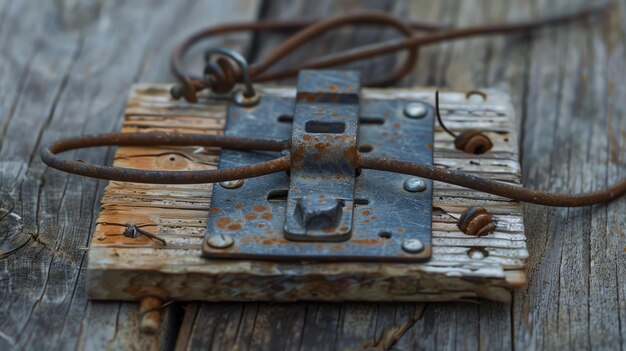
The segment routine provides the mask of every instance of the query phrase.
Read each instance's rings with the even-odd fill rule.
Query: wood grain
[[[3,302],[0,311],[0,349],[127,349],[166,348],[174,341],[179,322],[180,309],[165,312],[162,334],[146,337],[139,333],[137,305],[125,303],[90,303],[85,292],[86,250],[99,208],[98,204],[105,183],[48,170],[39,159],[39,151],[43,144],[64,136],[112,131],[119,128],[130,86],[139,80],[171,81],[166,64],[166,55],[180,37],[198,28],[222,20],[222,15],[235,19],[251,19],[257,15],[258,1],[231,1],[222,5],[213,2],[199,3],[192,1],[94,1],[88,0],[51,2],[21,1],[0,1],[0,194],[12,197],[13,210],[0,220],[0,296]],[[105,163],[113,155],[100,148],[67,155],[90,162]]]
[[[195,29],[215,22],[255,17],[245,1],[211,2],[177,1],[0,1],[0,199],[11,196],[12,216],[0,209],[0,316],[0,349],[37,349],[44,348],[131,349],[167,348],[177,336],[179,311],[165,310],[165,327],[157,339],[143,337],[138,332],[138,307],[132,303],[87,302],[85,288],[85,247],[98,211],[98,200],[105,184],[46,171],[37,158],[40,143],[64,135],[117,130],[130,85],[138,80],[146,82],[171,81],[166,62],[172,43]],[[626,349],[625,200],[606,206],[573,210],[525,206],[525,224],[529,235],[528,286],[516,292],[512,304],[491,303],[297,303],[205,303],[188,305],[177,342],[180,348],[247,349],[443,349]],[[618,1],[608,16],[526,35],[475,39],[421,48],[415,73],[400,83],[405,86],[423,85],[463,89],[494,87],[509,92],[517,113],[524,186],[556,191],[599,189],[624,177],[624,78],[626,55],[625,1]],[[585,2],[583,0],[481,1],[264,1],[260,18],[326,17],[367,7],[380,9],[408,18],[464,25],[517,20],[562,12]],[[367,43],[377,35],[393,35],[370,30],[365,35],[347,29],[322,37],[312,50],[307,46],[290,58],[289,64],[309,57],[311,52],[327,53],[356,42]],[[280,35],[257,36],[254,52],[260,57]],[[384,73],[393,57],[351,66]],[[73,156],[92,162],[112,162],[112,151],[104,159],[98,149]]]

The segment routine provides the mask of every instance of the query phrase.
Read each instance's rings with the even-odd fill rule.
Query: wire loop
[[[605,0],[564,14],[525,22],[498,24],[460,28],[456,28],[446,25],[426,23],[412,23],[401,20],[384,12],[369,11],[346,15],[318,21],[264,21],[230,24],[206,28],[193,34],[179,44],[172,53],[170,60],[170,67],[180,83],[172,89],[172,96],[177,99],[182,97],[191,102],[197,102],[197,92],[212,87],[213,82],[203,77],[198,78],[184,71],[183,59],[191,47],[205,39],[220,34],[244,31],[299,31],[280,44],[263,59],[251,65],[248,78],[243,74],[236,78],[247,84],[247,79],[256,82],[260,82],[281,79],[295,76],[302,69],[321,69],[354,62],[406,50],[408,54],[403,64],[392,73],[374,80],[364,82],[364,86],[383,86],[393,84],[411,72],[418,58],[417,53],[421,46],[477,36],[498,35],[532,31],[548,26],[557,25],[583,18],[607,9],[611,3]],[[327,32],[346,25],[359,26],[382,26],[394,28],[402,34],[404,38],[396,38],[367,45],[320,57],[291,68],[269,72],[272,67],[296,49]],[[417,31],[425,31],[429,34],[419,35]]]

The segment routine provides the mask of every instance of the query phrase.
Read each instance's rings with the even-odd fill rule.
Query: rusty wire
[[[229,60],[218,59],[216,63],[207,63],[204,77],[193,77],[184,71],[182,65],[185,54],[193,45],[210,36],[237,31],[287,31],[302,30],[281,44],[262,61],[250,66],[250,78],[255,82],[265,81],[293,76],[302,68],[324,68],[403,50],[408,50],[407,60],[399,69],[387,76],[368,84],[372,85],[391,84],[406,75],[413,67],[417,58],[417,49],[422,45],[479,35],[490,35],[530,31],[544,26],[559,24],[584,17],[607,8],[608,1],[558,16],[520,23],[460,28],[424,23],[406,23],[384,13],[369,12],[343,16],[318,22],[306,21],[266,21],[225,25],[209,28],[196,33],[181,43],[173,52],[171,58],[171,69],[182,85],[172,90],[172,95],[177,98],[183,97],[189,101],[197,101],[197,94],[200,90],[209,88],[221,93],[232,89],[242,78],[242,72],[237,70]],[[55,141],[41,151],[42,160],[51,167],[70,173],[101,179],[144,183],[177,184],[211,183],[236,180],[260,176],[282,171],[289,171],[291,167],[290,141],[217,135],[161,133],[112,133],[71,138]],[[245,150],[282,151],[284,155],[273,160],[235,168],[197,171],[155,171],[103,166],[62,159],[57,154],[66,151],[97,146],[201,146]],[[527,189],[461,172],[426,165],[400,161],[389,158],[366,156],[354,150],[356,157],[356,169],[372,169],[407,174],[452,184],[520,201],[549,206],[566,207],[588,206],[609,201],[626,194],[626,179],[603,191],[575,194],[556,194]],[[267,72],[273,65],[297,48],[314,38],[328,31],[346,25],[373,25],[394,27],[406,37],[378,43],[319,58],[292,69],[274,72]],[[416,30],[427,31],[431,34],[417,36]],[[450,131],[441,123],[442,127],[452,136],[457,136]]]
[[[364,82],[365,86],[380,86],[393,84],[409,73],[417,61],[417,50],[424,45],[477,36],[510,34],[520,32],[527,32],[547,26],[557,25],[580,19],[607,9],[610,2],[604,1],[563,14],[525,22],[458,28],[445,25],[417,22],[405,22],[386,13],[369,11],[317,21],[263,21],[228,24],[206,28],[191,35],[178,45],[172,53],[170,60],[171,70],[180,83],[172,89],[172,96],[177,99],[182,97],[191,102],[197,102],[197,93],[204,89],[210,89],[218,93],[242,80],[241,72],[234,67],[230,61],[218,59],[217,63],[207,63],[204,76],[195,76],[186,72],[183,66],[184,58],[189,49],[203,40],[221,34],[244,31],[299,31],[283,42],[260,61],[250,66],[250,76],[253,82],[260,82],[281,79],[295,76],[301,69],[321,69],[406,50],[408,54],[403,64],[390,74],[377,79]],[[321,57],[292,68],[269,72],[274,65],[298,48],[315,38],[331,30],[347,25],[356,26],[381,26],[394,28],[402,34],[405,38],[398,38],[359,47]],[[421,31],[429,34],[419,35]]]
[[[466,173],[427,165],[401,161],[385,158],[365,156],[361,154],[358,159],[358,165],[363,168],[394,172],[422,177],[455,185],[520,201],[548,206],[561,207],[579,207],[592,205],[610,201],[626,194],[626,179],[602,191],[574,194],[557,194],[527,189],[514,185],[483,178]]]
[[[65,160],[55,155],[61,152],[78,149],[101,146],[193,146],[227,147],[230,149],[245,150],[280,151],[289,148],[289,142],[281,140],[246,138],[218,135],[196,134],[156,133],[112,133],[108,134],[88,135],[58,140],[42,149],[41,156],[43,162],[52,167],[66,172],[94,178],[130,182],[162,184],[187,184],[210,183],[249,178],[281,171],[287,171],[290,167],[289,157],[283,157],[249,166],[243,166],[227,169],[192,171],[166,171],[144,170],[96,165],[79,161]]]
[[[291,158],[286,150],[290,148],[289,141],[223,136],[217,135],[151,133],[118,133],[85,136],[59,140],[42,149],[42,160],[50,166],[67,172],[94,178],[143,183],[178,184],[211,183],[236,180],[260,176],[282,171],[288,171],[291,166]],[[217,146],[231,149],[248,150],[282,151],[285,155],[270,161],[235,168],[197,171],[153,171],[94,165],[78,161],[64,160],[55,155],[61,152],[88,147],[113,145],[124,146],[150,146],[165,145],[174,146]],[[524,202],[557,207],[574,207],[587,206],[609,201],[626,194],[626,179],[603,191],[575,194],[556,194],[522,188],[518,186],[487,179],[462,172],[421,164],[400,161],[389,158],[366,156],[356,151],[356,167],[362,169],[372,169],[412,175],[452,184]]]

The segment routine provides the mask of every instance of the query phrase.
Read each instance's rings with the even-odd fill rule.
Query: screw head
[[[404,189],[409,192],[422,192],[426,190],[427,189],[427,185],[426,181],[420,178],[410,178],[404,181]]]
[[[238,180],[226,181],[218,183],[221,184],[219,185],[226,189],[235,189],[241,187],[244,183],[245,182],[241,179]]]
[[[426,105],[424,103],[420,102],[412,102],[407,104],[404,108],[404,113],[406,117],[414,119],[424,118],[428,113],[428,109]]]
[[[416,239],[406,239],[402,244],[402,248],[405,252],[410,253],[416,254],[421,252],[424,250],[424,246],[422,242],[420,240]]]
[[[209,236],[207,239],[207,244],[211,247],[217,249],[224,249],[229,247],[233,245],[234,243],[234,239],[230,236],[222,234],[216,234]]]

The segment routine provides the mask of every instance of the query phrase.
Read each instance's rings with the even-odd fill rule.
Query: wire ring
[[[208,62],[212,56],[217,54],[225,56],[231,59],[239,66],[245,87],[245,88],[240,99],[235,94],[235,103],[245,106],[252,106],[259,102],[259,96],[254,88],[250,75],[249,66],[246,59],[239,53],[229,48],[218,47],[216,48],[211,48],[205,51],[205,61]]]

